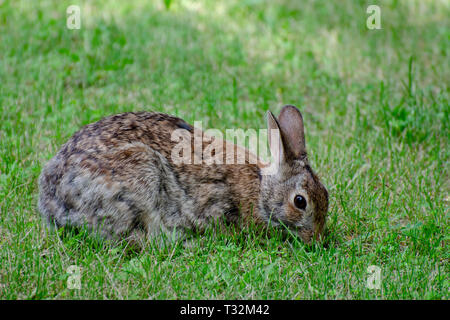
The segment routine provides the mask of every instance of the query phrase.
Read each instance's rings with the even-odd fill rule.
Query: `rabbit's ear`
[[[275,166],[278,167],[284,160],[284,147],[282,141],[280,128],[278,123],[274,115],[268,110],[267,116],[268,140],[271,154],[274,161]]]
[[[301,114],[299,110],[294,106],[290,105],[285,105],[282,109],[280,114],[278,118],[278,124],[281,131],[281,134],[284,147],[285,157],[288,159],[299,159],[306,156],[306,152],[303,119]]]

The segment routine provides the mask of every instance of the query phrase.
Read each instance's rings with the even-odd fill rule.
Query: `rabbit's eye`
[[[304,210],[305,209],[307,205],[307,201],[306,200],[303,196],[299,195],[296,195],[294,199],[294,203],[296,207],[302,210]]]

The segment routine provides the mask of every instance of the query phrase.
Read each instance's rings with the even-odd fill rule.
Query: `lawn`
[[[449,113],[449,71],[450,2],[445,0],[340,1],[238,0],[216,1],[173,0],[137,1],[65,1],[0,0],[0,299],[406,299],[449,299]],[[125,243],[111,244],[82,233],[48,231],[37,210],[37,179],[44,165],[78,128],[108,115],[126,111],[155,110],[177,115],[189,122],[203,121],[203,128],[265,128],[265,112],[269,109],[277,114],[284,104],[295,104],[303,113],[310,161],[329,191],[330,203],[325,240],[308,246],[273,229],[262,233],[254,228],[192,235],[188,241],[167,241],[167,245],[132,251]],[[81,9],[81,30],[66,28],[66,7],[77,3]],[[376,3],[381,9],[381,29],[368,29],[366,7]],[[70,266],[80,267],[80,289],[70,289],[73,277]],[[371,266],[379,267],[379,286],[370,286]]]

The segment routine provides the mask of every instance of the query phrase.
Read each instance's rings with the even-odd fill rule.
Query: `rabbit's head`
[[[269,145],[274,163],[268,168],[263,169],[263,174],[261,180],[261,190],[259,204],[259,213],[268,224],[287,228],[293,233],[301,237],[305,242],[309,243],[313,237],[317,240],[323,232],[328,205],[328,194],[326,189],[313,171],[308,162],[305,144],[303,119],[301,113],[296,107],[288,105],[283,108],[277,120],[270,110],[267,114]]]

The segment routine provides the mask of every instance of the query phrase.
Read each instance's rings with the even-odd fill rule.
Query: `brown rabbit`
[[[264,166],[260,160],[256,163],[249,160],[253,156],[248,151],[244,164],[194,164],[173,162],[171,154],[176,142],[171,139],[174,129],[183,130],[193,145],[196,129],[179,118],[156,112],[125,113],[107,117],[97,122],[86,126],[72,136],[43,170],[39,180],[40,190],[39,209],[51,226],[86,226],[107,238],[121,238],[141,240],[152,234],[189,229],[202,230],[211,222],[221,220],[237,223],[252,221],[261,224],[286,227],[307,242],[322,235],[328,206],[328,193],[308,163],[305,145],[303,121],[301,114],[295,106],[284,106],[277,120],[271,112],[267,113],[268,128],[278,130],[280,134],[269,141],[270,149],[276,160],[275,171],[271,174],[263,174]]]

